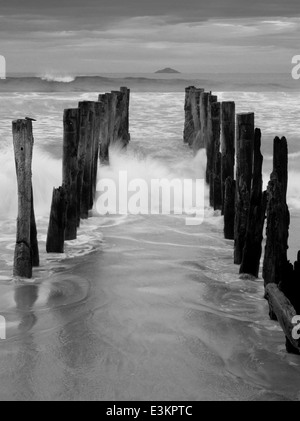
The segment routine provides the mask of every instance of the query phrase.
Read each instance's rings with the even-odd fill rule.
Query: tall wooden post
[[[191,146],[195,150],[202,148],[200,136],[200,94],[205,91],[203,89],[199,89],[193,86],[188,86],[185,91],[185,104],[184,108],[185,110],[185,114],[184,135],[183,133],[184,142]]]
[[[52,201],[48,229],[46,245],[46,249],[47,253],[64,253],[64,245],[65,235],[66,219],[67,199],[64,187],[60,187],[57,189],[53,188],[53,192]]]
[[[229,176],[233,181],[234,177],[235,153],[235,102],[222,102],[221,115],[221,155],[222,153],[221,162],[221,173],[222,195],[222,200],[224,203],[225,197],[225,181]]]
[[[32,266],[35,267],[39,267],[40,262],[39,255],[39,250],[37,236],[37,232],[35,216],[34,207],[33,188],[31,187],[32,191],[31,196],[31,225],[30,236],[31,246]]]
[[[262,248],[263,230],[265,218],[267,200],[266,199],[266,192],[262,193],[262,187],[263,183],[262,174],[263,157],[261,153],[261,133],[260,129],[255,129],[254,146],[254,153],[253,176],[249,214],[242,261],[240,269],[240,273],[250,274],[258,278]]]
[[[250,195],[252,175],[254,136],[254,113],[237,114],[237,159],[236,182],[236,202],[235,225],[234,264],[241,264],[243,251],[244,247],[250,206]]]
[[[107,164],[109,161],[109,120],[110,108],[111,98],[111,94],[105,94],[99,95],[100,109],[100,116],[101,120],[100,129],[100,153],[99,151],[100,162],[103,164]]]
[[[90,109],[83,104],[80,109],[79,118],[79,131],[78,150],[77,161],[78,165],[77,188],[77,227],[81,226],[80,225],[81,211],[82,202],[81,198],[82,198],[83,183],[85,164],[87,149],[87,144],[89,132],[90,116]]]
[[[219,102],[212,102],[210,111],[211,119],[211,133],[210,140],[207,146],[207,178],[209,179],[210,197],[210,204],[215,210],[222,208],[221,193],[221,182],[220,163],[221,165],[220,156],[220,112],[221,110]]]
[[[200,97],[200,133],[199,148],[206,148],[207,146],[207,140],[208,120],[208,113],[209,107],[208,109],[209,102],[209,98],[210,94],[206,92],[201,92]]]
[[[225,184],[224,203],[223,208],[224,206],[224,235],[225,239],[234,240],[234,232],[235,210],[236,187],[236,182],[231,177],[227,177]]]
[[[63,125],[64,123],[63,153],[63,185],[65,188],[67,203],[65,236],[65,240],[73,240],[77,238],[77,203],[78,173],[78,152],[79,136],[80,114],[80,109],[66,109],[64,112]]]
[[[18,206],[17,229],[13,272],[15,276],[30,278],[32,277],[32,268],[33,262],[36,266],[38,264],[36,230],[33,206],[32,183],[32,169],[31,171],[32,161],[33,145],[34,141],[32,131],[32,121],[26,119],[22,120],[17,120],[12,122],[13,140],[17,178],[18,196]],[[35,236],[32,240],[31,235]]]
[[[123,103],[122,122],[122,131],[121,129],[122,134],[122,138],[124,145],[128,144],[130,140],[129,121],[129,117],[130,97],[130,91],[131,90],[126,87],[121,87],[120,90],[124,95]]]
[[[92,180],[92,176],[93,158],[94,124],[95,115],[94,106],[95,102],[88,101],[84,101],[79,103],[79,108],[83,114],[88,116],[88,120],[86,128],[87,131],[86,136],[86,152],[84,166],[83,176],[83,180],[81,192],[81,196],[80,215],[82,219],[87,219],[90,208],[90,203]]]
[[[267,191],[267,217],[266,242],[263,269],[263,275],[265,286],[269,283],[274,283],[278,284],[285,280],[288,264],[287,256],[290,216],[288,207],[286,201],[287,175],[287,167],[288,153],[287,142],[284,137],[280,139],[277,136],[274,140],[274,151],[273,170]]]
[[[98,102],[94,102],[94,111],[95,113],[93,135],[93,154],[92,169],[91,182],[92,180],[90,195],[90,204],[89,208],[92,209],[93,207],[96,189],[98,169],[98,160],[100,140],[101,112],[101,104]]]

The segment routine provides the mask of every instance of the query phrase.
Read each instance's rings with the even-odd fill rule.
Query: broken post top
[[[235,116],[235,102],[231,101],[226,101],[228,102],[222,102],[222,121],[232,121],[232,119],[234,124]]]
[[[76,123],[80,115],[80,111],[77,107],[76,109],[65,109],[64,112],[63,120],[64,124],[64,130],[68,132],[72,132],[78,129]]]
[[[273,144],[273,171],[277,172],[278,180],[282,185],[284,195],[285,197],[287,192],[288,178],[288,148],[287,141],[285,137],[280,138],[276,137]]]

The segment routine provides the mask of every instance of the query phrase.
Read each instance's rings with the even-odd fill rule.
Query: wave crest
[[[46,75],[41,76],[41,80],[49,82],[69,83],[73,82],[76,78],[74,76],[66,75],[56,75],[49,73],[44,74]]]

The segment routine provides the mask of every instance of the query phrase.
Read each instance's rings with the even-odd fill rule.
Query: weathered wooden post
[[[190,86],[185,89],[185,104],[184,108],[185,112],[184,135],[183,133],[184,142],[195,149],[195,150],[200,149],[201,146],[199,142],[200,130],[200,112],[199,107],[200,95],[203,89],[199,89],[193,86]]]
[[[12,122],[13,140],[17,178],[18,196],[18,206],[17,229],[13,272],[14,276],[32,278],[32,266],[38,264],[38,252],[36,236],[36,229],[33,206],[32,183],[32,169],[31,171],[32,161],[33,145],[34,141],[32,131],[32,121],[27,118],[22,120],[17,120]]]
[[[222,210],[222,196],[221,175],[221,152],[217,150],[214,166],[213,188],[213,194],[214,210]]]
[[[210,205],[215,209],[222,209],[221,192],[221,171],[220,164],[221,166],[220,151],[220,126],[221,108],[219,102],[212,102],[210,107],[211,123],[211,136],[209,136],[209,142],[207,146],[207,178],[209,178],[210,196]]]
[[[34,207],[33,190],[31,186],[32,193],[31,191],[31,222],[30,237],[31,245],[32,265],[34,267],[39,267],[40,262],[39,255],[39,250],[37,236],[37,232],[35,216]]]
[[[79,119],[79,131],[78,150],[77,161],[78,165],[77,188],[77,227],[80,227],[80,222],[81,212],[83,181],[85,165],[87,144],[87,138],[89,133],[90,115],[90,111],[87,106],[83,106],[80,108]]]
[[[235,233],[234,238],[235,242],[234,247],[234,264],[241,264],[242,260],[242,255],[245,243],[245,239],[247,227],[250,205],[250,195],[252,175],[253,156],[254,136],[254,113],[243,113],[237,115],[237,136],[236,140],[237,154],[236,185],[236,202],[235,225]]]
[[[200,88],[196,88],[195,90],[191,92],[192,97],[191,100],[192,110],[192,114],[194,130],[193,137],[189,140],[191,141],[190,145],[193,149],[195,152],[202,148],[203,148],[201,141],[201,132],[200,111],[200,97],[202,92],[203,94],[204,90],[205,89]]]
[[[93,207],[96,189],[98,169],[98,160],[99,152],[100,136],[101,114],[101,105],[99,102],[95,102],[94,105],[94,111],[95,113],[94,118],[93,141],[93,150],[92,173],[92,182],[90,196],[90,204],[89,208],[92,209]]]
[[[224,206],[224,235],[225,239],[234,240],[234,232],[235,210],[236,187],[236,182],[231,177],[227,177],[225,184],[224,203],[223,208]]]
[[[99,95],[100,109],[100,117],[101,121],[100,128],[100,153],[99,151],[100,162],[103,164],[107,164],[109,161],[109,139],[110,141],[109,134],[109,119],[111,104],[111,94],[105,94]]]
[[[206,154],[207,158],[206,171],[206,183],[210,185],[210,180],[211,176],[214,172],[215,154],[215,146],[214,142],[215,140],[213,136],[212,125],[212,112],[211,108],[213,103],[211,94],[208,95],[207,106],[207,123],[206,144]]]
[[[53,188],[53,192],[48,231],[47,235],[46,248],[47,253],[64,253],[64,245],[65,235],[66,219],[67,199],[64,187],[60,187],[57,189]]]
[[[221,172],[222,194],[222,200],[224,203],[225,197],[225,183],[227,178],[229,177],[234,180],[235,151],[235,102],[222,102],[221,115],[221,152],[222,156],[221,161]]]
[[[210,94],[207,92],[201,92],[200,95],[200,129],[199,148],[206,148],[207,146],[207,138],[208,122],[209,98]]]
[[[190,145],[193,143],[192,138],[194,134],[194,124],[192,115],[191,94],[191,90],[196,89],[194,86],[190,86],[185,88],[185,97],[184,112],[185,116],[184,125],[183,137],[184,143],[186,143]]]
[[[260,129],[255,129],[254,145],[253,178],[251,192],[250,207],[244,248],[242,261],[240,269],[240,273],[250,274],[258,278],[262,249],[263,229],[264,225],[267,201],[266,192],[262,193],[262,187],[263,183],[262,174],[263,157],[261,153],[261,133]]]
[[[274,151],[273,170],[267,191],[267,217],[266,242],[263,269],[263,275],[265,286],[270,283],[274,283],[278,284],[284,280],[288,265],[287,254],[290,217],[288,207],[286,201],[287,177],[287,167],[288,153],[287,142],[285,138],[279,139],[277,136],[274,140]]]
[[[67,204],[65,235],[65,240],[73,240],[77,238],[77,227],[78,223],[77,214],[77,207],[78,169],[78,149],[79,139],[80,109],[66,109],[64,112],[63,123],[64,127],[63,146],[63,185],[65,189]]]
[[[79,108],[82,113],[87,116],[88,120],[86,128],[87,129],[86,138],[86,150],[84,166],[83,177],[83,181],[82,185],[81,194],[80,217],[83,219],[87,219],[90,208],[90,203],[92,180],[92,176],[93,158],[94,124],[95,115],[94,106],[95,102],[89,101],[79,102]]]
[[[110,130],[110,144],[114,144],[118,142],[122,147],[126,147],[128,142],[125,140],[127,136],[123,130],[123,114],[125,102],[124,101],[125,97],[125,93],[118,91],[111,91],[112,99],[111,107]]]
[[[128,144],[130,140],[129,123],[129,116],[130,96],[130,91],[131,90],[126,87],[121,87],[120,90],[124,95],[123,103],[122,124],[122,138],[124,145]]]

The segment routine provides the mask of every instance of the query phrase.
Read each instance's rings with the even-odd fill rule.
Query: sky
[[[300,0],[148,0],[27,0],[0,0],[0,54],[6,58],[8,74],[17,72],[41,75],[52,73],[59,75],[79,74],[128,73],[151,73],[161,68],[172,67],[183,73],[217,73],[290,72],[292,57],[300,54]]]

